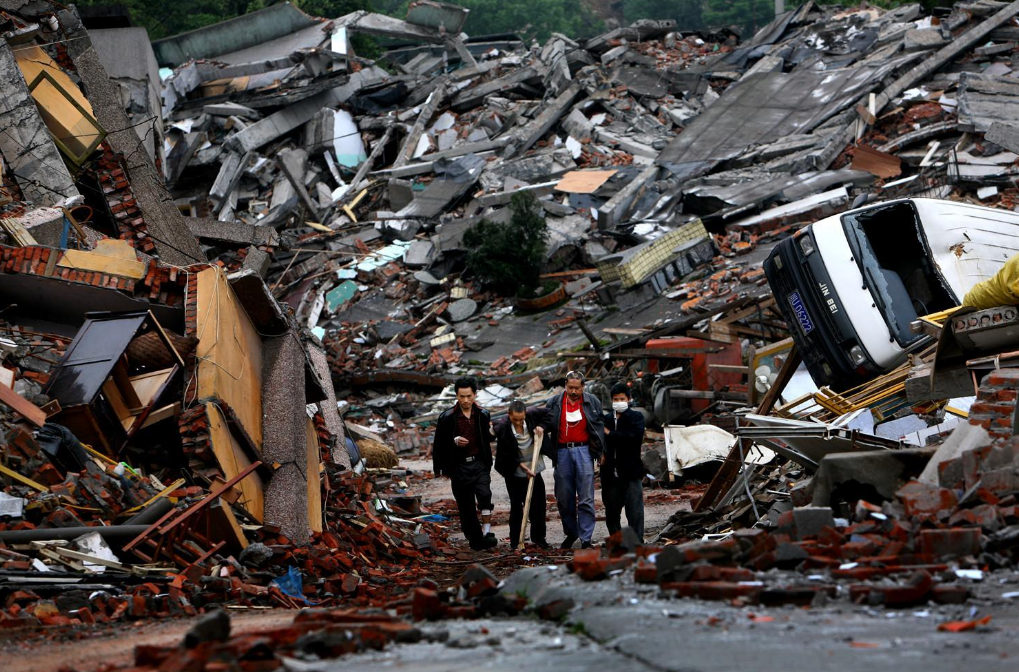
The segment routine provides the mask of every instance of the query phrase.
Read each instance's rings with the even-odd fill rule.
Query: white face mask
[[[624,401],[613,401],[612,406],[613,410],[618,413],[622,413],[628,409],[628,402]]]
[[[575,423],[580,422],[583,418],[582,414],[580,409],[573,411],[567,411],[565,418],[566,417],[567,422],[571,423]]]

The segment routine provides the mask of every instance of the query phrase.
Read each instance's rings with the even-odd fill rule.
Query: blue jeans
[[[570,448],[558,448],[557,453],[557,462],[554,474],[556,500],[564,531],[567,536],[578,538],[583,542],[589,542],[593,535],[595,523],[594,492],[594,469],[593,462],[587,445]]]

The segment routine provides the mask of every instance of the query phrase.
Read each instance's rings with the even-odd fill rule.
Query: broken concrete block
[[[436,254],[435,244],[428,240],[415,239],[405,254],[404,261],[405,265],[409,268],[423,268],[428,266],[434,261]]]
[[[946,40],[939,30],[931,29],[911,29],[906,32],[904,36],[904,50],[911,51],[925,50],[939,47],[944,45]]]
[[[792,512],[798,540],[818,536],[825,527],[835,528],[834,515],[832,509],[828,507],[803,506],[794,508]]]

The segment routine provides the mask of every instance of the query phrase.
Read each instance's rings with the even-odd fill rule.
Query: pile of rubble
[[[70,7],[29,4],[0,12],[2,196],[0,200],[0,416],[3,424],[0,511],[0,626],[85,622],[192,612],[209,606],[392,606],[422,614],[470,615],[472,607],[440,601],[422,578],[457,553],[390,469],[365,477],[357,445],[426,453],[436,416],[452,402],[447,383],[469,372],[485,379],[478,403],[499,413],[515,396],[535,405],[550,397],[567,369],[583,370],[597,395],[621,379],[662,434],[644,458],[653,480],[667,485],[716,468],[690,490],[658,542],[688,542],[641,554],[637,574],[690,595],[802,601],[839,590],[836,583],[911,572],[910,598],[965,599],[946,572],[1011,566],[1016,507],[1010,433],[1014,386],[995,369],[1016,359],[1012,340],[955,339],[984,317],[922,310],[894,366],[858,359],[859,386],[837,385],[808,346],[827,323],[795,293],[768,284],[778,245],[816,252],[809,226],[852,205],[911,196],[1013,208],[1018,130],[1014,81],[1019,4],[979,0],[926,14],[919,5],[843,10],[805,2],[742,42],[728,31],[681,32],[673,22],[643,20],[582,41],[556,34],[543,45],[464,35],[466,8],[419,0],[399,19],[361,11],[334,19],[309,17],[288,2],[152,44],[137,31]],[[516,194],[526,194],[547,230],[537,294],[502,296],[469,270],[470,232],[484,221],[506,227],[522,216]],[[822,581],[764,586],[773,567],[829,572]],[[373,62],[354,53],[357,34],[401,41]],[[590,579],[627,563],[585,551],[573,562]],[[853,599],[895,603],[896,589],[871,582],[848,587]],[[958,452],[931,473],[929,439]],[[957,404],[982,377],[986,387],[968,412]],[[988,325],[1016,319],[1015,310],[986,315]],[[967,244],[948,248],[966,262]],[[690,542],[707,532],[727,538]]]

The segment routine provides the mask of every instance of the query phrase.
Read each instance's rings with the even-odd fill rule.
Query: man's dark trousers
[[[451,477],[451,488],[458,507],[461,528],[468,541],[472,544],[480,543],[483,538],[482,528],[478,516],[478,509],[490,511],[493,507],[492,500],[490,468],[477,458],[472,461],[457,464]]]
[[[520,540],[520,534],[523,518],[523,511],[529,479],[525,477],[510,476],[505,479],[510,501],[510,548],[515,548]],[[530,537],[531,541],[537,543],[546,541],[546,500],[545,487],[541,472],[534,477],[534,484],[529,515]]]
[[[643,541],[644,525],[644,512],[642,484],[642,479],[629,479],[602,473],[602,496],[605,507],[605,520],[609,535],[621,530],[621,512],[625,509],[627,523]]]

